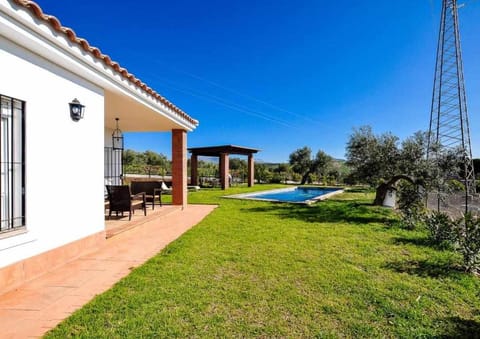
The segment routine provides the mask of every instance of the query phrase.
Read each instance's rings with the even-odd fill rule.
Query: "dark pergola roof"
[[[238,146],[232,145],[224,145],[222,146],[202,147],[192,148],[188,148],[188,151],[194,155],[205,156],[220,156],[220,154],[225,153],[229,154],[250,155],[256,153],[260,150],[256,149]]]

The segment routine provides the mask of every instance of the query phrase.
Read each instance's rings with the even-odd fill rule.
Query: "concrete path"
[[[131,269],[140,265],[156,254],[167,245],[199,222],[217,207],[210,205],[188,205],[187,209],[174,211],[143,223],[114,236],[106,241],[104,246],[97,251],[80,257],[59,268],[23,285],[19,288],[0,296],[0,338],[31,338],[40,337],[94,297],[112,287],[116,282],[130,273]]]

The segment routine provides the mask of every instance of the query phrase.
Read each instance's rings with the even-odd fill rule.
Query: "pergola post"
[[[220,156],[219,167],[220,165],[220,176],[221,188],[224,190],[229,188],[229,154],[227,153],[221,153]]]
[[[191,185],[196,186],[198,185],[198,155],[196,154],[192,154],[191,157],[190,161],[191,173]]]
[[[183,208],[187,207],[187,133],[185,130],[177,129],[173,129],[172,132],[172,205],[179,205]]]
[[[254,186],[254,159],[253,154],[249,154],[248,157],[248,187],[250,187]]]

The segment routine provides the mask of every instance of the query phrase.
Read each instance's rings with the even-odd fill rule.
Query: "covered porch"
[[[185,208],[187,204],[187,133],[193,130],[198,123],[174,105],[168,105],[161,100],[150,97],[146,98],[142,96],[136,97],[123,92],[118,89],[113,88],[105,90],[104,94],[105,106],[104,124],[105,128],[105,139],[104,143],[105,151],[105,182],[121,185],[123,176],[122,156],[123,144],[121,148],[114,144],[112,136],[115,130],[119,129],[123,132],[160,132],[171,134],[172,187],[172,205]]]

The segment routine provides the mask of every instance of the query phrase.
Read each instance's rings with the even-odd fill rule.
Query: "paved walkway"
[[[97,251],[80,257],[67,264],[23,285],[19,288],[0,296],[0,338],[31,338],[40,337],[89,301],[96,295],[101,293],[113,286],[116,282],[130,273],[131,269],[140,265],[156,254],[167,245],[199,222],[217,206],[205,205],[190,205],[184,210],[176,210],[149,220],[133,228],[124,231],[107,240],[104,246]]]

